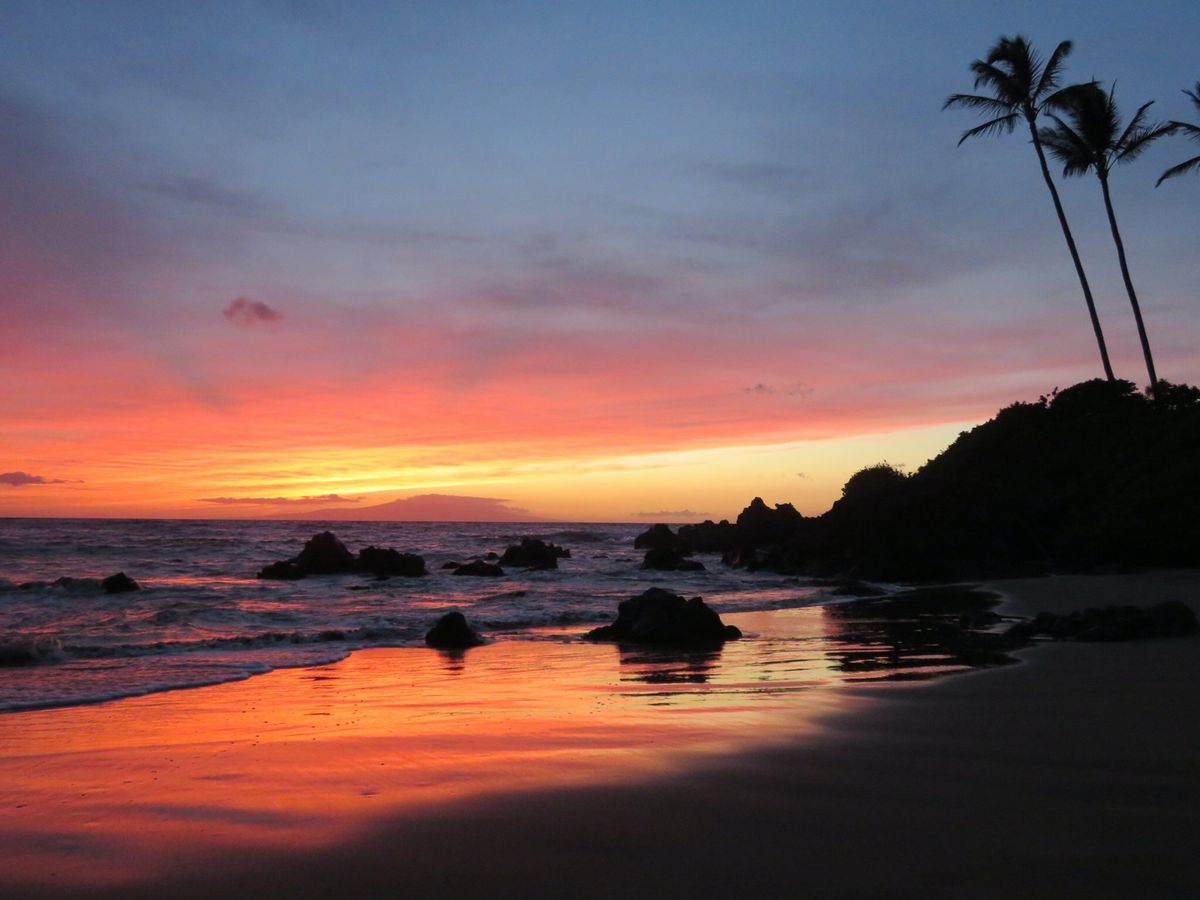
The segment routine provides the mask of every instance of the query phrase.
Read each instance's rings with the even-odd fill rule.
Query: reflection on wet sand
[[[337,664],[315,669],[281,670],[238,683],[159,694],[92,706],[6,714],[0,718],[0,809],[0,889],[17,879],[28,885],[117,883],[144,878],[194,852],[237,845],[300,848],[348,839],[378,816],[491,792],[649,776],[676,768],[697,753],[727,752],[819,729],[822,715],[852,701],[835,687],[842,682],[950,672],[965,665],[937,638],[939,625],[924,615],[902,618],[848,605],[728,616],[748,637],[722,646],[660,649],[592,644],[553,634],[539,640],[503,641],[461,652],[403,649],[364,650]]]

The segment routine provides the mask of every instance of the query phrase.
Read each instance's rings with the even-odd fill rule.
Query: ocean
[[[0,519],[0,712],[66,706],[244,679],[273,669],[328,665],[366,647],[422,647],[426,631],[447,610],[461,610],[475,628],[492,641],[575,641],[585,629],[613,621],[618,603],[654,585],[703,599],[722,616],[807,609],[846,600],[815,580],[726,568],[716,556],[699,555],[707,569],[696,572],[643,571],[632,541],[645,525],[531,524],[184,520]],[[911,678],[963,668],[935,646],[914,641],[911,628],[900,637],[886,630],[894,625],[828,617],[807,621],[790,644],[778,634],[758,644],[754,662],[763,678],[791,677],[809,661],[836,657],[839,668],[863,678],[880,669]],[[255,574],[266,564],[295,556],[312,535],[332,529],[353,553],[370,544],[422,555],[430,574],[423,577],[379,579],[361,575],[310,576],[302,581],[258,580]],[[503,578],[457,577],[442,566],[500,552],[529,535],[571,550],[554,571],[507,570]],[[141,586],[137,592],[105,594],[99,581],[117,572],[124,572]],[[739,645],[757,640],[753,629]]]

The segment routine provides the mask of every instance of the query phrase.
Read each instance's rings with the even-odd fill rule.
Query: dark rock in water
[[[457,576],[468,576],[499,577],[505,575],[504,571],[500,566],[479,560],[460,565],[454,569],[453,574]]]
[[[327,531],[318,534],[309,540],[294,561],[299,568],[307,574],[334,574],[353,571],[355,564],[355,557],[332,532]]]
[[[40,638],[36,639],[18,638],[6,641],[0,639],[0,667],[11,667],[35,665],[59,657],[62,649],[60,642],[56,639]]]
[[[478,633],[471,627],[462,612],[452,611],[441,617],[425,637],[425,641],[428,646],[438,649],[462,649],[481,645],[485,642]]]
[[[360,551],[355,564],[355,572],[385,576],[419,577],[427,574],[424,558],[418,555],[400,552],[394,549],[370,546]]]
[[[1191,608],[1179,601],[1168,601],[1148,609],[1131,606],[1115,606],[1077,610],[1061,615],[1042,611],[1032,621],[1019,623],[1008,630],[1005,635],[1013,639],[1029,639],[1041,635],[1056,640],[1097,641],[1119,641],[1185,635],[1195,633],[1198,627],[1197,619]]]
[[[459,567],[461,563],[454,561],[447,561],[442,564],[441,569],[446,570],[455,569]]]
[[[494,551],[489,551],[483,555],[483,559],[490,561],[494,561],[500,558],[498,554]]]
[[[738,527],[726,520],[716,523],[706,519],[703,523],[679,526],[678,537],[682,543],[695,552],[716,553],[724,553],[738,546],[740,540]]]
[[[777,504],[773,509],[768,507],[760,497],[755,497],[737,518],[738,535],[741,543],[746,546],[759,546],[785,539],[802,527],[805,518],[789,503]]]
[[[108,577],[101,581],[101,587],[107,593],[115,593],[130,592],[140,590],[140,586],[136,582],[122,571]]]
[[[686,558],[689,551],[683,549],[663,548],[650,548],[646,553],[641,568],[650,570],[669,571],[700,571],[705,569],[704,565],[698,561]]]
[[[690,643],[719,642],[741,637],[741,631],[734,626],[724,624],[716,612],[706,605],[700,597],[688,599],[661,588],[650,588],[642,594],[619,603],[617,619],[613,624],[594,629],[585,635],[588,640],[625,641],[637,643]]]
[[[682,543],[677,535],[665,524],[656,524],[636,537],[634,543],[634,549],[671,549],[682,548]]]
[[[554,544],[531,538],[523,538],[519,545],[509,546],[499,559],[500,565],[510,565],[524,568],[545,569],[557,568],[557,559],[570,557],[570,551]]]
[[[284,560],[269,564],[258,572],[256,577],[260,579],[281,580],[297,580],[305,578],[305,572],[301,570],[294,560]]]

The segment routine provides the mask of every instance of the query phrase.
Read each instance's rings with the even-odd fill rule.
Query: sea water
[[[720,614],[806,607],[830,600],[827,589],[805,579],[726,568],[716,556],[699,556],[707,568],[697,572],[661,572],[640,570],[642,554],[632,546],[640,525],[338,522],[179,520],[0,519],[0,711],[64,706],[241,679],[279,668],[336,663],[358,648],[419,645],[436,618],[455,608],[490,639],[533,641],[575,639],[585,628],[613,621],[618,602],[655,585],[689,596],[700,595]],[[255,574],[268,563],[295,556],[309,537],[332,529],[353,553],[370,544],[423,555],[429,575],[382,579],[360,575],[311,576],[301,581],[258,580]],[[456,576],[442,565],[501,552],[524,537],[536,537],[565,547],[572,554],[551,571],[509,570],[500,578]],[[106,594],[99,580],[122,570],[141,586],[137,592]]]

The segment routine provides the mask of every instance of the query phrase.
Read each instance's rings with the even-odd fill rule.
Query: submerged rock
[[[115,593],[130,592],[140,590],[140,587],[135,580],[129,577],[122,571],[108,577],[101,581],[101,587],[107,593]]]
[[[1067,614],[1039,613],[1033,620],[1015,625],[1005,633],[1012,639],[1027,639],[1042,636],[1057,640],[1098,641],[1119,641],[1192,634],[1198,630],[1197,618],[1191,608],[1179,601],[1168,601],[1147,609],[1133,606],[1112,606],[1073,611]]]
[[[425,641],[428,646],[437,649],[462,649],[482,645],[485,640],[471,627],[462,613],[458,611],[452,611],[441,617],[426,635]]]
[[[485,562],[480,560],[476,560],[465,564],[459,565],[455,568],[452,574],[456,576],[500,577],[505,574],[503,569],[498,565]]]
[[[664,571],[700,571],[705,569],[704,565],[698,561],[687,558],[688,550],[684,549],[663,547],[647,549],[641,568],[644,569]]]
[[[381,548],[370,546],[360,551],[354,567],[356,572],[381,576],[419,577],[427,574],[424,558],[416,554],[403,553],[391,548]]]
[[[305,578],[305,574],[293,560],[285,560],[269,564],[258,572],[256,577],[260,579],[283,580],[297,580]]]
[[[570,551],[560,546],[537,539],[527,537],[522,539],[519,545],[509,546],[499,560],[500,565],[510,565],[523,568],[546,569],[557,568],[557,559],[570,557]]]
[[[618,608],[618,615],[613,624],[594,629],[586,634],[585,638],[592,640],[644,643],[694,643],[717,642],[740,638],[742,633],[734,626],[724,624],[717,613],[707,606],[699,596],[689,599],[660,588],[650,588],[642,594],[621,602]]]

